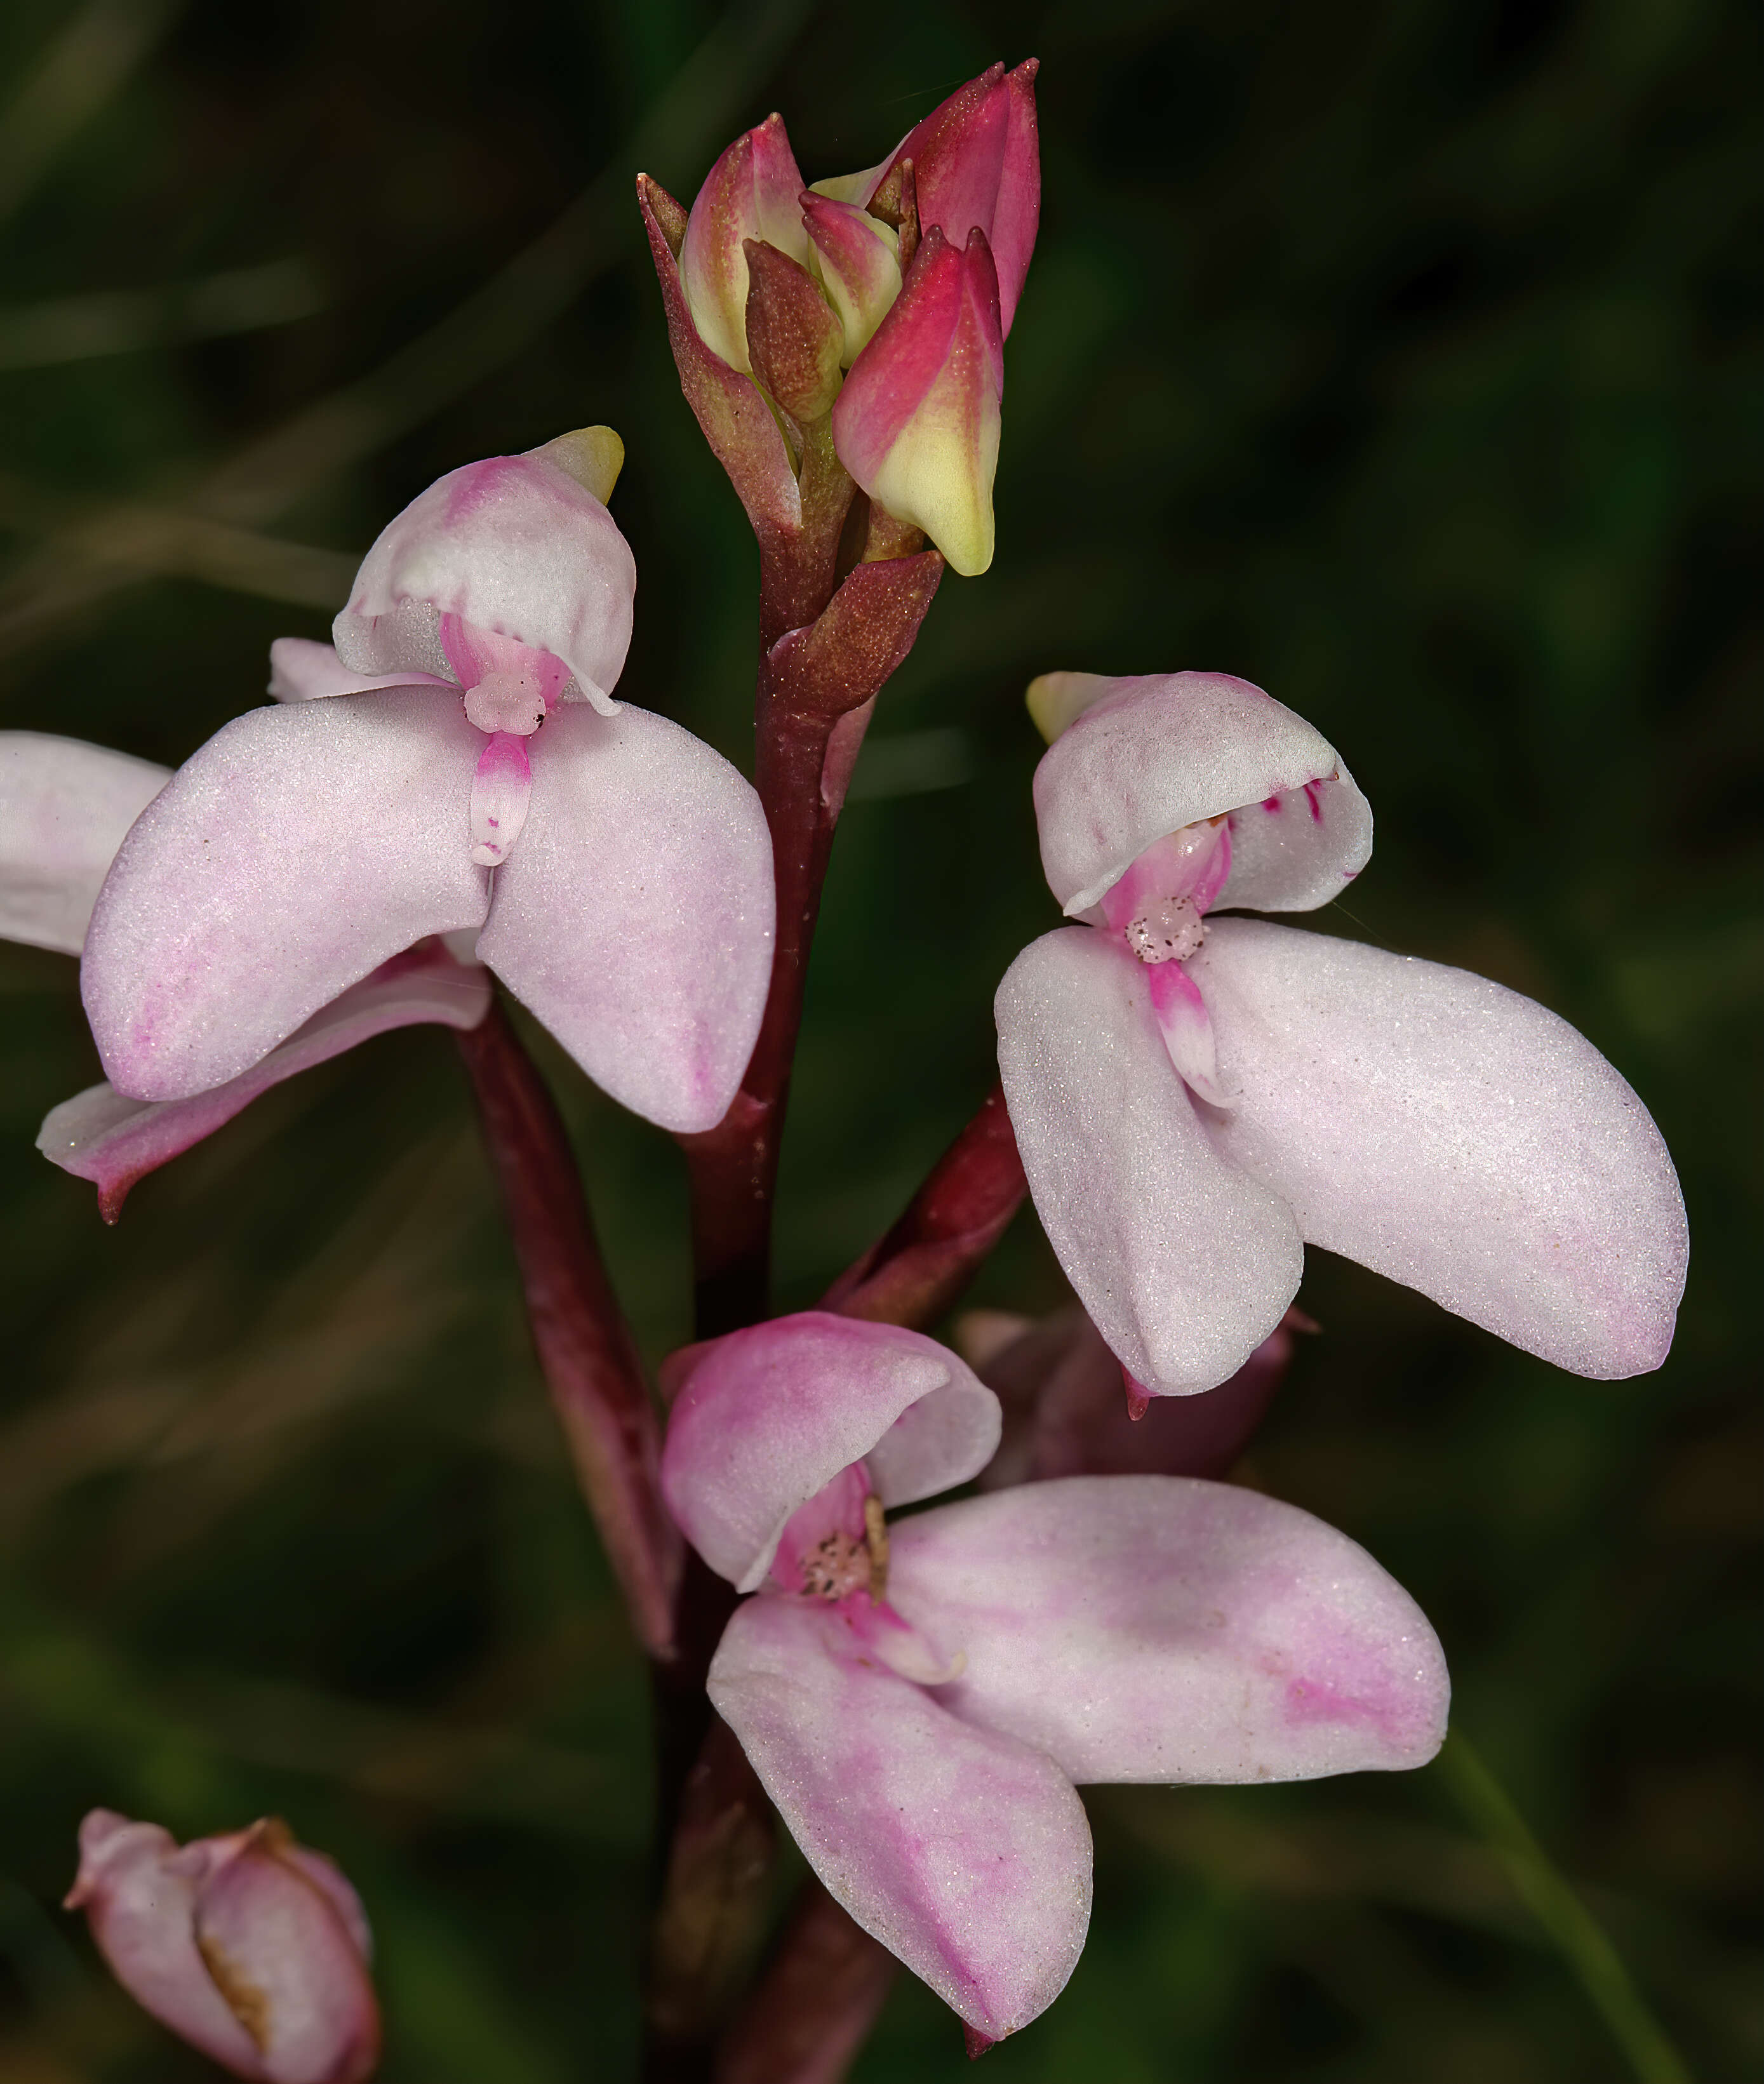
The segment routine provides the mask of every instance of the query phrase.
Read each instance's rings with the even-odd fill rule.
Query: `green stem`
[[[1624,2051],[1639,2084],[1690,2084],[1690,2072],[1635,1985],[1610,1938],[1546,1853],[1507,1794],[1467,1739],[1455,1728],[1449,1732],[1437,1761],[1459,1807],[1505,1866],[1516,1891],[1573,1971],[1592,2003]]]

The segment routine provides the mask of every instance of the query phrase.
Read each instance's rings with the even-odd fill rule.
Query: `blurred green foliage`
[[[883,1226],[987,1083],[996,977],[1054,913],[1035,862],[1023,684],[1040,670],[1226,667],[1268,686],[1338,744],[1380,814],[1374,866],[1318,926],[1493,974],[1574,1020],[1635,1083],[1678,1156],[1696,1247],[1677,1350],[1659,1375],[1615,1386],[1571,1380],[1353,1267],[1313,1253],[1302,1300],[1321,1322],[1254,1451],[1257,1479],[1361,1539],[1418,1595],[1448,1646],[1460,1720],[1592,1906],[1707,2084],[1758,2076],[1755,1486],[1757,820],[1758,184],[1747,125],[1757,18],[1715,0],[1092,0],[850,7],[675,0],[16,0],[0,15],[0,722],[83,735],[174,763],[261,693],[271,636],[316,634],[380,521],[443,469],[604,419],[630,448],[616,507],[642,574],[628,693],[746,757],[755,554],[676,389],[629,186],[639,163],[685,198],[732,131],[781,107],[808,176],[874,161],[935,100],[994,57],[1043,58],[1044,234],[1009,350],[996,566],[944,591],[866,750],[830,879],[784,1171],[781,1299],[804,1303]],[[0,949],[6,1374],[0,1412],[0,2069],[19,2084],[167,2084],[210,2073],[110,1988],[60,1896],[80,1814],[102,1802],[197,1834],[280,1811],[356,1878],[380,1934],[393,2084],[543,2084],[632,2074],[647,1771],[643,1679],[547,1415],[452,1045],[439,1031],[396,1034],[275,1094],[138,1192],[117,1231],[31,1147],[41,1113],[97,1074],[66,960]],[[1098,1791],[1099,1908],[1084,1963],[1046,2018],[988,2058],[993,2082],[1591,2084],[1623,2073],[1617,2048],[1433,1771],[1279,1790]],[[652,1356],[686,1332],[682,1182],[672,1146],[600,1099],[540,1039],[580,1142],[611,1264]],[[868,2084],[966,2074],[951,2018],[905,1978],[855,2075]],[[1060,1299],[1058,1270],[1025,1215],[975,1292],[1031,1311]]]

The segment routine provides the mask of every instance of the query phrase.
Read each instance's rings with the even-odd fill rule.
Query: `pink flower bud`
[[[154,2017],[237,2076],[265,2084],[363,2084],[378,2065],[380,2020],[367,1965],[371,1939],[358,1896],[333,1862],[298,1845],[281,1823],[266,1819],[241,1832],[198,1840],[181,1849],[163,1828],[95,1809],[80,1828],[80,1869],[66,1906],[86,1910],[94,1939],[122,1986]]]
[[[969,577],[988,569],[994,550],[992,489],[999,443],[1003,359],[998,279],[985,231],[976,226],[959,248],[934,227],[926,232],[901,295],[854,365],[832,411],[837,454],[863,489],[888,512],[924,530],[956,571]]]
[[[924,229],[936,226],[954,247],[963,247],[975,227],[985,233],[996,265],[1002,335],[1007,337],[1032,255],[1038,227],[1040,189],[1038,138],[1034,90],[1038,61],[1029,58],[1007,74],[999,63],[962,87],[915,126],[893,155],[893,167],[910,159],[915,172],[919,221]]]
[[[691,209],[679,255],[681,284],[694,327],[704,343],[731,366],[744,373],[751,369],[745,332],[749,273],[744,240],[764,241],[799,263],[807,265],[808,245],[799,199],[804,187],[781,116],[775,114],[727,146],[707,176]]]
[[[809,242],[809,268],[823,288],[843,327],[842,366],[848,367],[867,345],[899,294],[901,285],[898,235],[893,227],[855,205],[808,192],[800,199]]]

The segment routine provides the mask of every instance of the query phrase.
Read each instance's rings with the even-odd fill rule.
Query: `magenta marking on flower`
[[[1280,794],[1277,794],[1263,799],[1261,807],[1265,811],[1274,815],[1279,814],[1283,807],[1283,799]]]
[[[511,476],[518,476],[524,468],[524,459],[514,455],[488,458],[455,472],[449,488],[444,519],[445,525],[456,526],[475,516],[493,503]]]
[[[1308,803],[1313,823],[1321,824],[1323,814],[1321,804],[1319,785],[1315,780],[1303,784],[1303,792]]]

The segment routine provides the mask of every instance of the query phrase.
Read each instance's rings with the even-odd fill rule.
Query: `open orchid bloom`
[[[475,936],[475,951],[614,1099],[671,1130],[706,1129],[726,1112],[756,1038],[770,972],[774,909],[769,833],[755,792],[727,762],[671,721],[612,701],[630,635],[634,577],[630,553],[604,506],[622,451],[608,430],[589,429],[525,454],[475,463],[445,476],[388,525],[368,553],[328,647],[288,639],[274,648],[274,705],[235,718],[184,765],[130,830],[96,903],[82,967],[84,1002],[111,1085],[134,1100],[187,1100],[249,1073],[348,989],[428,936]]]
[[[81,1826],[79,1872],[66,1906],[85,1910],[95,1941],[121,1985],[155,2018],[236,2076],[267,2084],[361,2084],[375,2069],[381,2040],[378,2007],[368,1968],[372,1942],[357,1893],[332,1860],[303,1847],[274,1819],[179,1847],[163,1828],[95,1809]]]
[[[1431,1756],[1443,1735],[1448,1686],[1437,1640],[1409,1596],[1352,1542],[1292,1506],[1228,1485],[1165,1476],[1071,1477],[943,1506],[889,1524],[884,1512],[969,1480],[986,1464],[1000,1437],[998,1400],[955,1355],[918,1333],[812,1311],[738,1332],[696,1350],[675,1404],[663,1459],[663,1489],[678,1523],[710,1565],[745,1592],[711,1664],[708,1688],[823,1884],[848,1912],[943,1997],[982,2040],[996,2040],[1033,2018],[1059,1993],[1080,1953],[1090,1912],[1092,1846],[1075,1782],[1246,1782],[1416,1766]]]
[[[1034,782],[1043,864],[1066,913],[1090,922],[1044,936],[1014,962],[996,996],[1001,1075],[1033,1198],[1067,1277],[1126,1371],[1145,1391],[1181,1395],[1224,1382],[1274,1329],[1297,1289],[1306,1241],[1349,1256],[1573,1373],[1618,1379],[1657,1367],[1669,1349],[1688,1252],[1682,1200],[1664,1144],[1634,1091],[1579,1033],[1535,1002],[1464,971],[1257,921],[1215,917],[1221,907],[1304,911],[1329,902],[1370,857],[1371,813],[1331,747],[1304,721],[1249,684],[1222,675],[1185,673],[1111,680],[1062,673],[1035,684],[1030,705],[1052,743]]]
[[[95,1184],[104,1219],[115,1222],[129,1188],[142,1176],[207,1137],[269,1087],[389,1029],[429,1021],[464,1029],[481,1021],[490,1005],[490,981],[481,965],[457,959],[433,939],[394,957],[319,1011],[285,1042],[235,1078],[186,1099],[154,1103],[127,1099],[107,1082],[89,1088],[49,1112],[38,1137],[38,1149],[64,1170]],[[104,748],[46,735],[0,732],[0,936],[79,955],[93,906],[116,854],[135,819],[170,779],[170,770]]]

